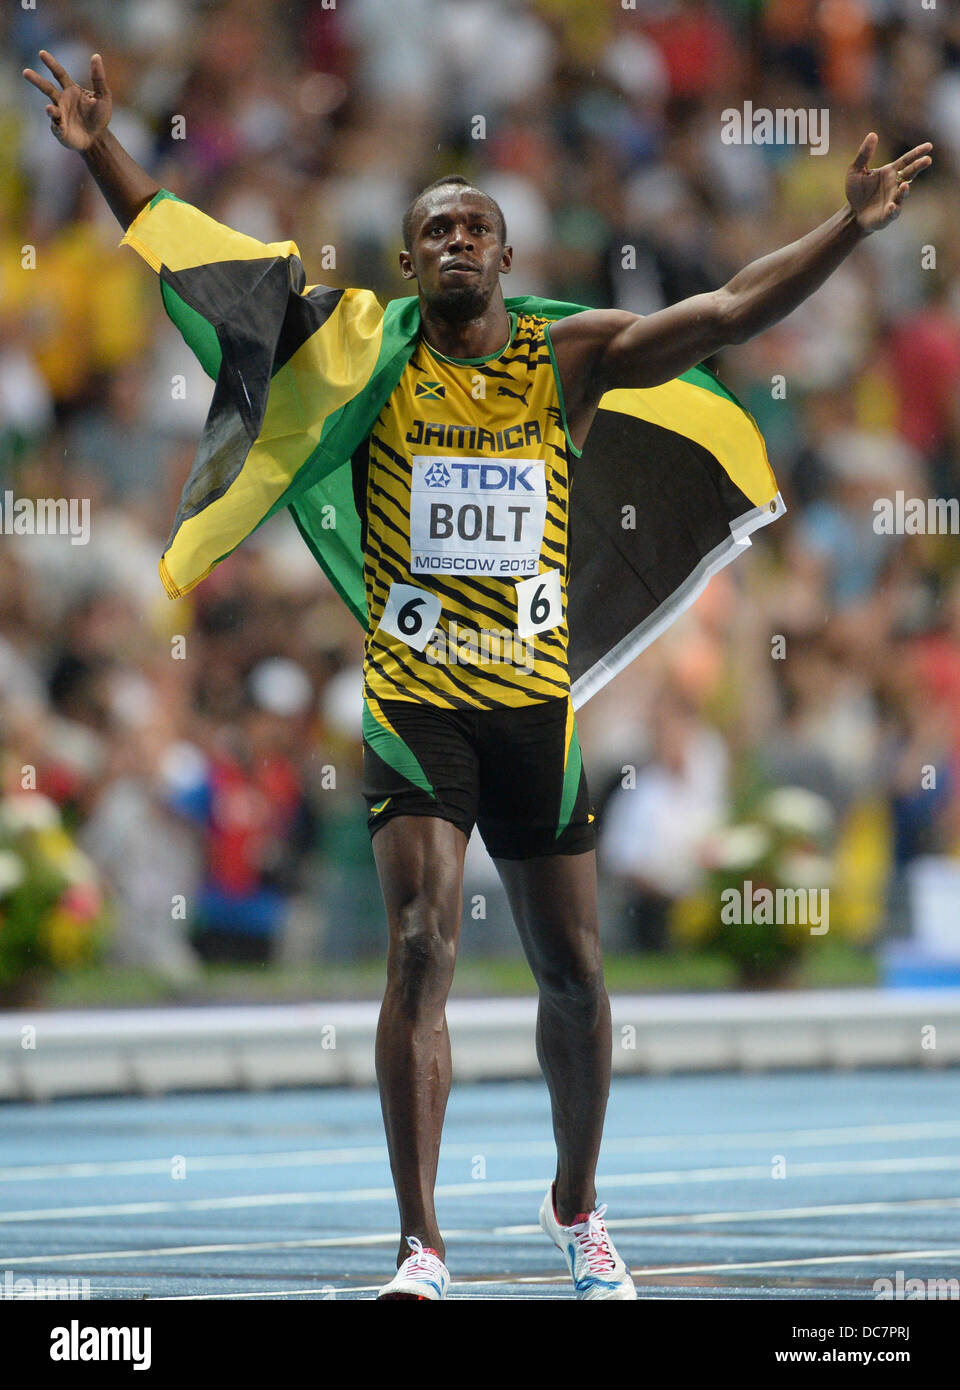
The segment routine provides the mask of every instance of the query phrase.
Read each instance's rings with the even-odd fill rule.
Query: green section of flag
[[[305,542],[341,598],[363,627],[367,624],[366,594],[363,579],[361,544],[361,524],[354,500],[352,468],[349,462],[333,472],[288,507]]]
[[[222,357],[221,349],[216,329],[199,313],[186,303],[170,285],[161,280],[161,295],[168,316],[181,333],[207,375],[215,381],[219,373]]]

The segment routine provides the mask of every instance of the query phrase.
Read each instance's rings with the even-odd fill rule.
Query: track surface
[[[394,1267],[399,1229],[375,1091],[316,1091],[125,1098],[0,1107],[0,1298],[22,1277],[87,1279],[92,1298],[372,1298]],[[873,1280],[960,1278],[960,1071],[898,1071],[618,1079],[612,1091],[597,1189],[612,1233],[644,1298],[874,1299]],[[536,1217],[555,1162],[547,1093],[541,1082],[455,1086],[450,1102],[437,1184],[455,1298],[573,1297],[560,1256],[540,1231]]]

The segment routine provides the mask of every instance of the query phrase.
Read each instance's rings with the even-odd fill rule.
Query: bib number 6
[[[423,629],[423,614],[418,611],[426,601],[422,596],[408,600],[400,609],[397,618],[397,624],[400,631],[405,637],[415,636]]]
[[[559,570],[554,569],[517,583],[518,624],[518,635],[524,639],[557,626],[562,621],[562,599]]]
[[[377,630],[399,638],[415,651],[424,651],[441,615],[443,601],[437,596],[407,583],[394,582],[391,586]]]

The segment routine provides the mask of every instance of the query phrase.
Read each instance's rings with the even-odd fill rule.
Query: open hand
[[[867,167],[878,145],[878,135],[872,131],[865,138],[855,159],[846,176],[845,189],[847,199],[856,214],[858,223],[865,234],[881,229],[900,215],[903,200],[908,196],[912,179],[933,163],[928,153],[932,148],[930,141],[920,145],[884,166],[872,170]]]
[[[58,141],[66,147],[81,152],[88,150],[107,127],[112,113],[112,98],[106,82],[103,60],[99,54],[93,54],[90,64],[90,80],[92,90],[83,88],[74,81],[59,62],[46,50],[40,50],[40,57],[60,84],[61,91],[47,78],[31,69],[24,69],[22,75],[51,100],[44,110],[50,118],[51,128]]]

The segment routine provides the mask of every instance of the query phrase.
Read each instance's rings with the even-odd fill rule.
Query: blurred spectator
[[[606,802],[599,855],[606,871],[620,878],[626,895],[625,918],[631,945],[648,950],[663,950],[667,943],[669,909],[675,900],[697,889],[700,872],[696,851],[706,833],[722,823],[728,807],[728,754],[722,737],[698,718],[695,708],[678,688],[665,685],[656,698],[651,717],[648,759],[638,768],[628,767],[620,786]]]
[[[889,343],[889,358],[899,405],[897,424],[899,432],[926,460],[930,469],[930,481],[936,495],[960,496],[960,469],[957,456],[960,439],[960,319],[950,298],[946,279],[940,279],[933,285],[930,303],[892,327]]]
[[[895,435],[840,429],[820,442],[820,456],[828,471],[827,494],[811,503],[801,520],[798,538],[799,563],[809,565],[810,582],[822,589],[829,607],[839,609],[871,598],[893,561],[903,539],[878,529],[874,504],[878,497],[893,498],[898,490],[912,496],[919,477],[914,451]]]
[[[153,729],[134,728],[114,742],[110,766],[80,834],[80,844],[99,867],[110,887],[116,916],[114,933],[108,944],[111,960],[118,965],[147,967],[176,985],[188,983],[199,975],[199,962],[187,939],[187,907],[195,902],[199,886],[200,856],[191,827],[169,810],[163,786],[164,763],[169,764],[178,747],[170,744],[162,753]]]
[[[256,666],[247,683],[247,697],[236,725],[221,727],[206,758],[196,761],[195,774],[171,799],[172,806],[204,827],[205,871],[197,912],[196,948],[208,959],[270,959],[271,949],[283,935],[291,896],[299,889],[299,862],[312,847],[315,830],[313,813],[305,796],[295,752],[312,696],[309,679],[300,666],[278,657]]]

